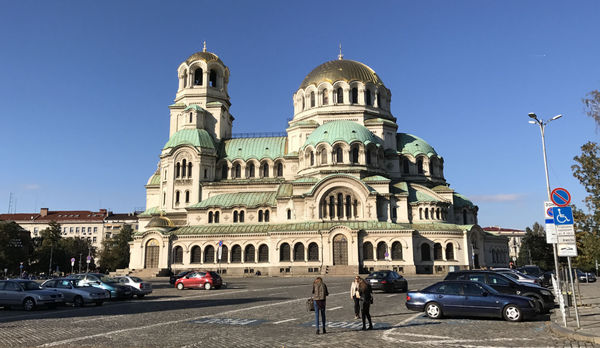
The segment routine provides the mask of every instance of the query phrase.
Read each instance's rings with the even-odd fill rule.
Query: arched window
[[[323,105],[327,105],[329,104],[328,99],[328,90],[326,89],[325,88],[322,92],[322,101]]]
[[[434,246],[434,260],[442,260],[443,258],[442,251],[442,247],[440,243],[435,243]]]
[[[434,173],[433,169],[434,167],[433,162],[431,159],[429,163],[429,167],[428,169],[429,173],[427,173],[431,176],[435,176],[432,174]]]
[[[308,249],[308,261],[318,261],[319,259],[319,248],[317,244],[313,242],[309,244]]]
[[[181,175],[181,177],[185,178],[186,176],[186,174],[187,162],[185,158],[182,162]]]
[[[223,262],[227,262],[228,260],[228,247],[225,245],[223,245],[221,249],[222,250],[221,255],[221,261]]]
[[[311,91],[310,98],[310,103],[311,107],[315,107],[315,95],[314,90],[312,93]]]
[[[265,210],[264,213],[264,220],[265,222],[269,222],[270,216],[269,210]]]
[[[242,210],[241,212],[240,210],[239,218],[239,222],[243,223],[244,221],[245,212]]]
[[[217,210],[214,214],[214,221],[215,223],[219,223],[219,218],[220,214]]]
[[[258,262],[269,262],[269,253],[268,246],[265,244],[263,244],[259,246],[258,253]]]
[[[355,104],[358,103],[358,88],[354,87],[351,91],[351,103]]]
[[[176,246],[173,250],[173,263],[178,264],[182,264],[183,262],[183,248],[180,246]]]
[[[192,177],[192,164],[190,161],[188,164],[188,171],[187,175],[189,179],[190,178]]]
[[[180,191],[176,191],[175,194],[175,202],[177,205],[180,201]]]
[[[194,85],[202,85],[203,81],[203,70],[200,68],[199,68],[195,70],[194,75]]]
[[[239,245],[235,245],[232,247],[231,254],[231,263],[240,263],[242,259],[242,251],[240,246]]]
[[[253,245],[248,245],[245,247],[244,254],[244,262],[255,262],[255,249]]]
[[[253,163],[251,163],[248,165],[247,174],[248,172],[248,177],[253,178],[255,175],[255,167]]]
[[[440,210],[438,207],[436,210],[436,219],[439,220],[440,220]]]
[[[344,199],[342,193],[338,193],[337,196],[337,217],[339,218],[343,217],[344,212],[343,207]]]
[[[290,261],[290,247],[288,243],[283,243],[280,247],[280,261]]]
[[[179,162],[176,165],[176,178],[179,178],[180,176],[180,168],[181,166]]]
[[[423,209],[421,208],[419,208],[419,219],[422,220],[423,220]]]
[[[193,246],[191,250],[191,254],[190,263],[201,263],[202,256],[201,249],[199,246]]]
[[[454,252],[453,243],[448,243],[446,246],[445,252],[446,260],[454,260]]]
[[[338,104],[342,104],[343,102],[343,89],[340,87],[339,87],[336,94],[337,96],[337,102]]]
[[[322,149],[321,152],[321,165],[327,164],[328,163],[327,158],[327,151],[324,149]]]
[[[387,244],[384,242],[379,242],[377,246],[377,259],[380,260],[385,260],[386,258],[385,254],[387,253]]]
[[[425,243],[424,242],[421,246],[421,260],[424,261],[431,261],[431,255],[430,248],[429,244]]]
[[[215,70],[211,70],[210,72],[209,81],[209,86],[212,87],[217,87],[217,74]]]
[[[233,214],[233,222],[236,223],[238,222],[238,215],[239,217],[238,211],[234,211]]]
[[[367,165],[370,165],[372,161],[371,151],[370,150],[366,150],[366,161]]]
[[[208,213],[208,223],[213,223],[213,213],[212,211]]]
[[[341,148],[342,147],[337,147],[335,151],[336,157],[336,162],[338,163],[342,163],[343,161],[343,152]]]
[[[264,211],[260,210],[258,212],[258,222],[262,222],[263,220],[263,212]]]
[[[296,243],[294,246],[294,261],[304,261],[304,245],[301,243]]]
[[[187,71],[184,71],[184,72],[182,76],[183,82],[183,86],[184,88],[187,87]]]
[[[352,150],[352,157],[351,161],[353,164],[357,164],[358,162],[359,153],[359,149],[356,147],[355,146]]]
[[[423,160],[422,158],[418,158],[417,161],[417,170],[418,174],[423,174]]]
[[[366,243],[363,243],[363,260],[373,260],[373,248],[372,243],[368,242],[364,242]]]
[[[192,123],[193,118],[193,114],[191,111],[189,114],[189,122]]]
[[[429,218],[429,209],[425,208],[424,210],[425,214],[425,219],[428,220]]]
[[[238,163],[234,165],[234,177],[237,178],[241,178],[241,165]]]
[[[335,211],[334,198],[335,197],[331,196],[329,198],[329,216],[332,220],[335,216]]]
[[[365,99],[366,105],[367,105],[371,106],[372,104],[371,91],[367,89],[365,91]]]
[[[186,190],[185,193],[185,202],[188,203],[189,203],[190,192]]]
[[[408,159],[404,157],[402,162],[403,172],[405,174],[409,174],[409,161]]]
[[[349,195],[346,196],[345,205],[345,215],[347,218],[351,218],[352,216],[352,209],[351,196]]]
[[[209,245],[205,247],[204,252],[204,263],[214,263],[215,259],[215,251],[213,246],[211,245]]]
[[[392,243],[392,250],[391,257],[392,255],[392,260],[401,260],[403,259],[402,248],[402,244],[398,241]]]
[[[227,165],[225,164],[223,164],[221,168],[221,179],[227,179],[228,169]]]
[[[315,159],[314,157],[314,153],[312,150],[310,153],[310,165],[313,166],[314,166]]]
[[[290,220],[291,220],[292,216],[291,209],[287,209],[287,219]]]
[[[277,176],[279,177],[283,176],[283,167],[282,163],[278,163],[277,166]]]
[[[266,162],[264,165],[263,163],[262,170],[262,175],[264,178],[269,177],[269,170],[268,165]]]

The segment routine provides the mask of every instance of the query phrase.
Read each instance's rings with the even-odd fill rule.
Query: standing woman
[[[326,302],[326,298],[329,294],[326,286],[321,277],[317,277],[313,283],[312,295],[315,312],[316,334],[319,334],[319,313],[321,313],[323,332],[324,335],[326,332],[326,318],[325,314]]]
[[[368,331],[373,329],[370,313],[370,306],[373,302],[373,298],[371,286],[363,280],[361,280],[358,286],[358,290],[360,295],[360,304],[362,315],[362,330],[366,330],[366,323],[365,319],[368,319],[369,324]]]
[[[360,295],[358,291],[358,286],[360,283],[362,279],[358,276],[357,275],[351,285],[350,294],[351,298],[354,302],[354,307],[355,319],[359,319],[360,309]]]

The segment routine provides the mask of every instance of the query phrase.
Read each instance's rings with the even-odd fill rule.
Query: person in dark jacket
[[[358,293],[360,301],[360,307],[362,315],[362,330],[367,330],[366,324],[366,319],[368,319],[369,325],[368,330],[372,330],[373,328],[372,322],[370,314],[370,306],[373,302],[373,296],[371,287],[368,283],[363,280],[360,281],[358,288]]]
[[[314,308],[315,310],[315,314],[316,334],[319,334],[319,313],[321,314],[323,333],[324,335],[326,332],[326,318],[325,314],[326,304],[326,298],[329,294],[326,286],[321,277],[317,277],[313,283],[312,295]]]
[[[357,275],[351,285],[350,294],[350,296],[354,303],[354,307],[355,319],[360,319],[360,301],[358,293],[358,286],[360,283],[362,279],[358,276]]]

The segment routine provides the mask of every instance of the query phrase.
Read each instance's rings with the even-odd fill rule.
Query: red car
[[[222,286],[223,282],[221,277],[215,272],[211,271],[194,271],[183,277],[176,280],[174,285],[177,289],[182,290],[186,288],[203,288],[209,290],[212,288],[218,289]]]

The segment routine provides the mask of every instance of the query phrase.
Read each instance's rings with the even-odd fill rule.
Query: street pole
[[[548,201],[552,200],[551,199],[551,192],[550,188],[547,160],[547,156],[545,142],[545,126],[550,122],[561,117],[563,115],[558,115],[545,122],[537,118],[536,114],[532,113],[529,113],[529,117],[536,121],[530,121],[530,123],[537,124],[539,125],[541,134],[543,150],[543,155],[544,163],[547,194]],[[555,269],[555,273],[558,285],[560,290],[561,286],[559,268],[558,256],[557,247],[557,243],[553,243],[553,249]],[[563,301],[558,301],[561,305],[561,310],[563,321],[565,328],[567,325]],[[559,294],[554,294],[558,297],[563,295],[560,292]]]
[[[82,266],[82,253],[80,253],[79,264],[79,273],[81,273],[82,269],[81,270]]]
[[[52,265],[53,249],[53,245],[51,245],[51,252],[50,256],[49,269],[48,276],[50,276],[52,271]]]

